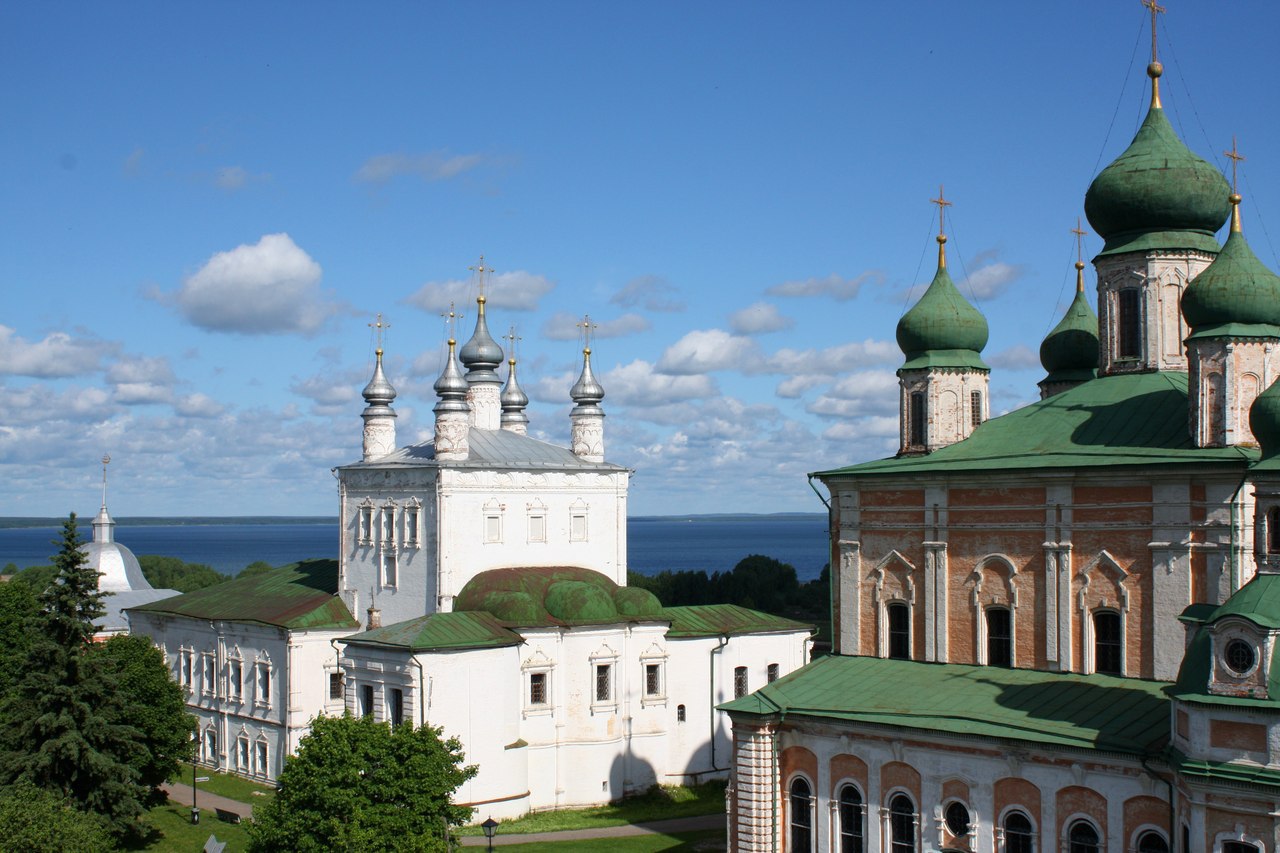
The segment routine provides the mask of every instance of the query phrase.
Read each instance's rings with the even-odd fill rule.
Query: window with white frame
[[[190,692],[193,688],[194,650],[182,647],[179,652],[178,659],[178,680],[180,685]]]
[[[404,509],[404,547],[409,548],[418,548],[420,544],[420,503],[416,497]]]
[[[269,706],[271,697],[271,667],[270,660],[265,655],[255,663],[255,704],[262,706]]]
[[[249,773],[251,769],[250,760],[250,741],[247,734],[242,734],[237,738],[236,761],[236,770],[245,773]]]
[[[211,726],[205,729],[202,743],[203,751],[203,761],[208,764],[215,765],[219,764],[218,745],[218,741],[216,729]]]
[[[1090,821],[1083,819],[1077,819],[1068,827],[1066,840],[1070,853],[1101,853],[1102,849],[1100,832]]]
[[[483,543],[488,544],[502,543],[502,506],[498,502],[490,500],[483,508]]]
[[[588,508],[584,501],[578,500],[570,507],[570,542],[583,542],[588,541]]]
[[[734,668],[734,697],[739,698],[746,696],[749,691],[748,686],[748,671],[746,666],[739,666]]]
[[[889,804],[889,853],[918,853],[917,835],[918,819],[914,804],[906,794],[898,793],[891,798]]]
[[[259,738],[254,745],[254,759],[253,774],[260,776],[269,776],[269,744],[265,738]]]
[[[388,719],[393,728],[401,725],[404,720],[404,706],[403,691],[398,688],[393,688],[388,691],[387,704]]]
[[[845,784],[838,790],[838,805],[836,810],[839,853],[864,853],[864,843],[865,839],[864,820],[865,810],[863,796],[854,784]]]
[[[608,644],[602,644],[590,657],[592,683],[591,681],[592,712],[607,712],[616,710],[618,704],[615,681],[618,655]]]
[[[1137,853],[1170,853],[1169,844],[1162,834],[1154,830],[1148,830],[1143,832],[1137,839],[1135,849]]]
[[[329,688],[328,695],[331,701],[340,700],[344,698],[343,683],[342,672],[330,672],[328,675]]]
[[[594,669],[594,691],[595,703],[608,703],[613,701],[613,680],[612,665],[608,663],[596,663]]]
[[[1012,810],[1005,815],[1002,827],[1004,843],[1000,853],[1035,853],[1035,831],[1030,819],[1024,812],[1017,810]]]
[[[373,520],[374,508],[371,500],[367,500],[360,505],[357,516],[357,541],[361,544],[367,544],[371,543],[373,535]]]
[[[385,547],[382,551],[381,555],[383,582],[383,586],[393,588],[397,586],[398,578],[398,566],[397,551],[392,547]]]
[[[789,804],[790,842],[789,850],[795,853],[810,853],[813,849],[813,802],[811,786],[805,778],[797,776],[792,781],[789,787]]]
[[[374,714],[374,685],[366,684],[361,686],[359,695],[360,701],[359,716],[368,718],[372,718]]]
[[[202,693],[210,697],[216,693],[216,655],[212,652],[206,652],[201,655],[201,677]]]
[[[1115,675],[1123,675],[1123,633],[1120,613],[1108,610],[1094,611],[1093,622],[1094,672]]]
[[[237,654],[228,660],[227,699],[234,701],[241,701],[243,693],[243,661]]]
[[[393,548],[395,545],[395,504],[390,502],[382,508],[381,514],[380,535],[381,542],[383,546]]]
[[[780,678],[780,667],[778,663],[770,663],[767,667],[767,682],[772,683]]]
[[[549,705],[549,673],[544,671],[528,673],[528,687],[527,700],[530,707],[540,708]]]
[[[536,501],[527,505],[527,542],[532,543],[545,543],[547,539],[546,506],[540,501]]]

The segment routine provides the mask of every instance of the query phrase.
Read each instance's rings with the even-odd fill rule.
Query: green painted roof
[[[1098,319],[1089,303],[1084,291],[1080,288],[1060,321],[1041,343],[1040,358],[1042,365],[1049,374],[1045,381],[1076,381],[1094,378],[1098,364]]]
[[[663,608],[661,618],[672,623],[666,635],[670,638],[680,638],[805,630],[812,631],[812,625],[731,604],[713,604],[669,607]]]
[[[1243,618],[1266,630],[1280,630],[1280,575],[1258,574],[1209,614],[1197,613],[1203,626],[1197,630],[1183,658],[1176,683],[1168,690],[1171,696],[1186,701],[1207,704],[1255,708],[1280,708],[1280,655],[1271,660],[1267,689],[1270,699],[1211,694],[1209,690],[1213,662],[1211,637],[1207,626],[1227,617]]]
[[[521,644],[522,638],[502,624],[495,616],[481,611],[468,611],[433,614],[353,635],[341,641],[348,644],[390,647],[412,652],[427,651],[449,651],[482,648],[494,648]]]
[[[257,575],[231,581],[137,607],[132,611],[176,615],[199,619],[251,622],[291,629],[337,629],[358,627],[357,623],[337,594],[338,562],[330,559],[314,559],[300,562]]]
[[[1260,326],[1272,333],[1253,336],[1274,336],[1280,323],[1280,277],[1265,267],[1251,250],[1241,231],[1233,227],[1221,251],[1212,263],[1189,283],[1181,296],[1181,307],[1184,317],[1193,330],[1193,337],[1203,337],[1211,329],[1227,326]]]
[[[1250,406],[1249,421],[1251,431],[1261,447],[1262,461],[1255,467],[1263,471],[1280,469],[1280,383],[1274,382],[1259,395]]]
[[[897,342],[907,359],[904,370],[919,366],[972,367],[990,369],[977,357],[988,341],[989,331],[987,321],[958,291],[946,268],[940,244],[939,265],[931,284],[916,304],[899,319],[896,331]],[[915,363],[927,354],[933,354],[933,365]]]
[[[662,621],[661,605],[657,598],[645,590],[620,586],[600,572],[584,568],[567,566],[563,567],[517,567],[489,570],[476,575],[460,591],[454,602],[455,611],[486,611],[508,626],[574,625],[630,621]]]
[[[1101,377],[981,424],[967,439],[924,455],[889,458],[820,472],[814,476],[912,475],[926,473],[1181,464],[1211,464],[1244,467],[1257,458],[1257,450],[1243,447],[1196,448],[1188,433],[1187,373],[1155,372]]]
[[[1219,248],[1214,235],[1227,220],[1229,185],[1218,170],[1191,152],[1178,138],[1161,108],[1152,106],[1129,147],[1094,179],[1085,196],[1085,213],[1095,231],[1106,240],[1102,255],[1153,249],[1190,249],[1216,253]]]
[[[1097,675],[1083,675],[953,664],[936,664],[865,657],[829,656],[818,660],[748,696],[719,706],[723,710],[741,714],[801,716],[1058,746],[1146,755],[1163,747],[1169,736],[1169,703],[1162,682]]]
[[[1184,776],[1198,777],[1214,781],[1273,787],[1280,787],[1280,772],[1262,765],[1231,762],[1216,762],[1190,758],[1175,747],[1171,745],[1166,752],[1166,760]]]

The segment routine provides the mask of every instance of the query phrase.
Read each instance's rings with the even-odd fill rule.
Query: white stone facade
[[[1249,424],[1249,410],[1256,397],[1274,382],[1277,376],[1277,341],[1272,339],[1235,339],[1203,338],[1188,341],[1190,406],[1189,411],[1189,428],[1192,438],[1198,447],[1218,447],[1234,445],[1256,446],[1257,442]]]
[[[987,419],[989,410],[989,375],[986,371],[949,368],[899,370],[900,398],[900,454],[929,452],[963,440],[979,425]],[[922,415],[921,423],[915,422]]]

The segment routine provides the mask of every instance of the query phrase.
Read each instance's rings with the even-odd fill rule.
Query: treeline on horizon
[[[170,589],[185,593],[227,582],[237,578],[249,577],[273,570],[273,566],[265,561],[256,561],[248,565],[235,576],[219,572],[207,564],[186,562],[176,557],[150,555],[140,555],[138,560],[144,576],[152,587],[158,589]],[[53,579],[57,571],[54,566],[33,566],[19,570],[14,563],[9,563],[0,573],[13,576],[11,581],[28,585],[35,592],[43,591]]]
[[[648,589],[666,606],[732,604],[823,625],[829,618],[829,564],[824,566],[818,578],[807,582],[799,581],[795,567],[764,555],[748,555],[728,571],[708,573],[702,570],[663,571],[651,576],[628,571],[628,585]]]

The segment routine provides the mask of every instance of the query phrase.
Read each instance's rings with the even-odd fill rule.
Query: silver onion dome
[[[444,370],[433,386],[439,400],[432,411],[436,413],[455,411],[469,411],[466,396],[468,385],[460,370],[455,355],[456,340],[450,339],[448,343],[448,356]]]
[[[387,413],[391,411],[389,407],[397,395],[395,390],[384,374],[382,360],[383,352],[380,347],[376,352],[376,363],[374,373],[371,379],[362,391],[362,395],[368,405],[366,412]]]
[[[503,349],[492,337],[488,329],[485,312],[486,298],[482,295],[477,298],[478,309],[476,325],[472,336],[461,349],[459,355],[462,365],[467,368],[466,378],[468,382],[500,382],[496,370],[503,360]]]
[[[583,367],[580,376],[570,391],[571,398],[576,404],[573,413],[581,414],[586,413],[603,413],[599,405],[605,395],[604,389],[593,375],[590,360],[591,350],[589,346],[583,349]]]
[[[526,424],[530,421],[524,411],[530,400],[517,383],[516,359],[512,358],[509,362],[509,372],[507,381],[500,398],[502,412],[501,421],[502,425],[519,423]]]

